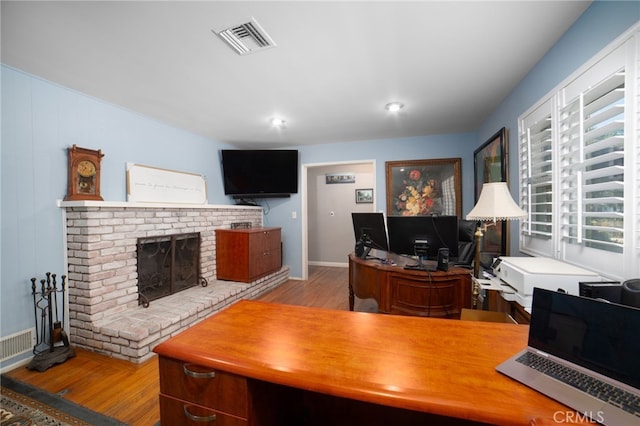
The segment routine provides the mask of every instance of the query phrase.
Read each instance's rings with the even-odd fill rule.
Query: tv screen
[[[389,251],[384,217],[382,213],[352,212],[352,219],[356,243],[362,238],[366,246],[380,250]]]
[[[237,198],[285,197],[298,192],[298,150],[221,150],[223,184],[225,194]]]
[[[426,240],[428,244],[427,253],[427,257],[433,260],[437,259],[438,249],[445,248],[449,249],[449,256],[454,257],[458,257],[458,220],[457,216],[389,216],[387,219],[387,225],[390,251],[397,254],[411,255],[415,255],[414,248],[414,243],[416,239],[423,241]]]

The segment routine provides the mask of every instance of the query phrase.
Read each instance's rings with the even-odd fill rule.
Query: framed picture
[[[484,183],[501,181],[508,182],[508,170],[507,166],[508,154],[508,147],[507,132],[505,126],[493,135],[482,145],[478,149],[474,151],[474,168],[475,200],[477,203]],[[506,221],[502,221],[493,226],[488,227],[482,242],[481,253],[481,265],[488,267],[492,264],[493,258],[502,255],[506,255],[509,251],[509,228]]]
[[[373,190],[372,188],[369,188],[365,189],[356,189],[355,192],[356,199],[356,203],[373,203]]]
[[[386,178],[387,216],[413,216],[437,214],[442,215],[456,215],[460,217],[462,213],[461,184],[461,158],[448,158],[446,159],[397,161],[386,162]]]
[[[337,173],[333,174],[325,174],[325,183],[328,184],[354,183],[355,183],[355,173]]]

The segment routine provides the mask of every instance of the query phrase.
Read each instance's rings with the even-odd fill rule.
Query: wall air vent
[[[220,37],[233,49],[240,55],[244,55],[277,46],[271,38],[258,23],[253,17],[238,24],[219,30],[212,30]]]

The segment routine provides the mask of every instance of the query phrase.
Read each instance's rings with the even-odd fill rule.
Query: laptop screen
[[[593,299],[538,288],[534,288],[529,337],[529,346],[579,365],[634,387],[640,389],[640,309]]]

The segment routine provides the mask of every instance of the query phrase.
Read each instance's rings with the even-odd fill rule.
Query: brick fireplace
[[[69,328],[71,342],[76,346],[139,363],[151,357],[154,346],[239,299],[253,297],[288,280],[288,267],[250,284],[216,281],[215,228],[229,228],[234,222],[249,222],[254,226],[262,226],[262,210],[258,207],[245,206],[181,205],[161,206],[154,204],[131,203],[83,202],[62,202],[65,213],[68,264]],[[164,237],[186,233],[198,233],[200,241],[199,275],[209,284],[205,287],[196,286],[153,301],[148,308],[138,305],[137,244],[139,238]]]

